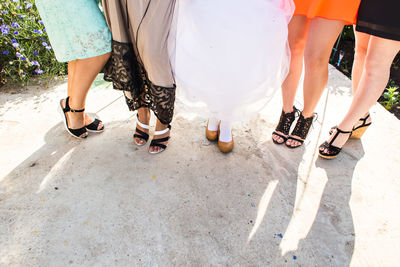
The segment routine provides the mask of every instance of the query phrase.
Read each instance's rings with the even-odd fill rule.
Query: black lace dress
[[[124,91],[127,105],[132,111],[142,107],[150,108],[162,124],[168,124],[172,121],[175,98],[175,84],[168,53],[168,39],[175,6],[175,0],[164,0],[160,1],[150,0],[102,0],[106,20],[113,36],[111,57],[104,69],[104,79],[113,82],[114,89]]]
[[[357,31],[392,40],[400,41],[400,21],[399,17],[400,7],[400,0],[362,0],[360,6],[357,20],[357,24],[356,29]]]

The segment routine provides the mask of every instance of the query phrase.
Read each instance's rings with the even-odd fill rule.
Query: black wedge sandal
[[[306,118],[304,117],[302,113],[301,113],[296,125],[291,134],[288,138],[287,141],[292,140],[296,141],[300,143],[300,145],[296,146],[288,145],[286,141],[285,143],[288,148],[289,148],[293,149],[301,146],[306,138],[308,134],[314,120],[317,116],[316,112],[312,117]]]
[[[159,147],[162,149],[159,151],[155,152],[151,152],[149,151],[150,154],[158,154],[164,151],[167,147],[167,145],[161,143],[166,142],[170,139],[170,136],[167,137],[166,137],[158,139],[153,139],[150,144],[150,147]],[[161,131],[155,131],[153,136],[162,135],[166,133],[171,130],[171,125],[168,125],[167,128]]]
[[[352,131],[342,131],[341,129],[337,128],[336,127],[336,132],[331,141],[329,142],[325,141],[324,143],[319,146],[319,156],[325,159],[332,159],[336,158],[343,148],[335,146],[332,145],[333,143],[339,135],[340,134],[347,134],[351,135],[352,133]],[[324,151],[327,150],[327,152]]]
[[[353,131],[350,137],[351,138],[360,139],[363,135],[367,129],[372,123],[372,122],[367,123],[368,118],[370,118],[370,113],[368,113],[364,118],[360,118],[359,121],[362,121],[362,124],[358,126],[353,128]],[[334,126],[330,129],[329,134],[330,135],[332,135],[334,131],[338,128],[338,126]]]
[[[287,141],[289,132],[292,125],[296,117],[296,114],[298,117],[300,112],[294,105],[293,107],[293,111],[289,113],[285,113],[282,109],[282,111],[279,122],[275,130],[272,134],[278,136],[283,139],[283,142],[280,142],[276,141],[273,137],[272,139],[274,143],[279,145],[284,143]],[[280,132],[282,133],[277,133]]]
[[[87,137],[87,130],[85,126],[82,127],[77,129],[73,129],[69,128],[68,123],[67,117],[66,113],[69,112],[76,113],[85,111],[85,109],[78,110],[72,109],[69,105],[69,98],[68,96],[65,100],[65,107],[62,106],[62,100],[60,100],[60,108],[63,115],[64,125],[68,133],[74,137],[79,139],[83,139]]]
[[[147,142],[149,138],[149,134],[146,133],[136,127],[135,132],[134,136],[133,134],[134,139],[134,143],[139,146],[144,146]],[[139,116],[137,113],[137,125],[144,129],[149,130],[149,125],[144,124],[139,121]],[[142,139],[146,142],[142,144],[136,142],[135,139],[136,138]]]

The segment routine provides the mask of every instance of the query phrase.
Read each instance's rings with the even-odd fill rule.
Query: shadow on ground
[[[185,127],[185,134],[191,138],[180,138],[177,130],[166,152],[156,156],[150,155],[145,148],[137,148],[131,141],[132,122],[116,121],[108,124],[104,134],[90,136],[86,141],[74,140],[66,134],[62,124],[57,124],[46,133],[44,144],[5,177],[0,182],[3,225],[0,239],[2,248],[0,263],[23,265],[30,263],[45,265],[74,263],[87,265],[98,264],[184,265],[189,263],[193,265],[267,265],[284,266],[289,264],[350,263],[354,234],[350,211],[348,206],[352,173],[348,170],[344,172],[329,162],[317,161],[317,167],[325,169],[329,177],[321,201],[321,208],[316,205],[317,219],[309,221],[311,230],[303,239],[298,239],[299,248],[287,251],[283,256],[283,244],[290,227],[300,228],[295,206],[297,185],[311,182],[298,180],[298,172],[305,148],[289,151],[268,141],[257,145],[258,137],[248,133],[239,137],[235,153],[223,155],[217,151],[217,147],[203,138],[203,122],[198,117],[189,122],[179,117],[173,123],[174,129],[180,129],[190,122],[190,128]],[[345,157],[356,165],[359,157]],[[307,187],[301,194],[307,194]],[[344,197],[337,198],[338,193]]]

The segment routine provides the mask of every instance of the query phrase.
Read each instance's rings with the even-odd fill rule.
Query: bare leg
[[[371,35],[355,31],[356,40],[355,49],[355,53],[352,72],[352,83],[353,95],[355,95],[358,88],[364,66],[366,56]],[[363,121],[358,120],[354,126],[358,126],[362,124],[364,122]],[[371,122],[371,118],[369,117],[366,122],[367,123]],[[365,118],[367,116],[368,112],[361,117]]]
[[[70,96],[71,94],[71,89],[72,81],[74,76],[75,70],[76,60],[73,60],[68,62],[68,80],[67,95]]]
[[[291,59],[289,71],[288,75],[282,85],[282,90],[283,110],[285,113],[289,113],[293,111],[293,107],[298,86],[302,72],[303,68],[303,59],[307,36],[308,29],[310,21],[306,16],[297,15],[292,18],[289,24],[288,28],[289,30],[288,34],[288,38],[291,54]],[[282,138],[274,134],[272,136],[274,140],[280,143],[284,142],[283,138]],[[279,130],[278,133],[283,134]]]
[[[395,41],[372,36],[371,37],[369,43],[368,50],[364,65],[364,69],[362,73],[358,88],[348,111],[342,122],[338,126],[341,130],[348,131],[352,130],[353,125],[357,122],[359,118],[365,114],[377,101],[385,88],[389,79],[391,65],[395,57],[400,50],[400,41]],[[339,136],[332,145],[339,147],[342,147],[348,138],[348,135],[339,135]]]
[[[304,99],[304,108],[302,113],[305,118],[309,118],[313,116],[314,110],[327,84],[328,78],[328,67],[329,59],[333,46],[345,23],[342,21],[331,20],[320,18],[315,18],[311,20],[304,56],[305,70],[303,91]],[[288,140],[287,145],[296,147],[300,145],[300,142],[293,140]]]
[[[355,43],[355,52],[353,65],[352,72],[352,83],[353,93],[355,94],[358,88],[362,73],[364,68],[364,64],[367,53],[369,43],[371,35],[355,31],[356,40]]]
[[[68,64],[68,68],[71,72],[71,76],[69,73],[68,84],[68,94],[70,97],[70,107],[74,109],[83,109],[85,106],[86,97],[91,85],[101,69],[109,58],[110,53],[108,53],[103,55],[85,59],[81,59],[70,61]],[[69,127],[73,129],[77,129],[83,127],[85,120],[83,113],[72,113],[67,113],[68,123]]]
[[[77,60],[73,60],[73,61],[68,62],[68,84],[67,95],[70,96],[71,96],[72,90],[72,82],[74,79],[75,72],[75,68]],[[86,126],[90,124],[95,120],[92,118],[85,112],[84,115],[84,125]],[[103,126],[102,122],[100,122],[98,126],[98,130],[100,130]]]

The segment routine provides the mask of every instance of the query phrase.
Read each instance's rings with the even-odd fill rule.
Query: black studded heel
[[[60,100],[60,104],[59,104],[61,112],[63,115],[63,117],[64,125],[68,133],[72,136],[79,139],[83,139],[87,137],[87,130],[85,126],[82,127],[77,129],[73,129],[69,128],[67,117],[66,113],[69,112],[76,113],[85,111],[85,109],[75,110],[77,109],[72,109],[69,105],[69,98],[68,96],[65,100],[65,107],[62,106],[62,100]]]
[[[272,139],[275,144],[282,144],[286,142],[288,138],[288,136],[291,126],[296,118],[296,114],[298,117],[300,112],[294,105],[293,107],[293,111],[289,113],[285,113],[282,109],[282,111],[279,122],[275,130],[272,134],[281,137],[283,140],[283,142],[280,142],[276,141],[273,137]]]
[[[307,118],[304,117],[302,113],[301,113],[299,118],[294,129],[291,134],[288,138],[287,141],[292,140],[296,141],[300,143],[301,144],[296,146],[290,145],[288,145],[286,141],[285,145],[288,147],[293,149],[301,146],[306,138],[314,120],[317,116],[317,114],[315,114],[311,117]]]
[[[329,142],[325,141],[324,143],[320,145],[319,150],[319,156],[325,159],[331,159],[336,158],[343,148],[335,146],[332,145],[333,143],[340,134],[349,134],[349,138],[352,133],[352,131],[344,131],[338,128],[335,128],[336,132],[331,141]],[[324,151],[327,150],[327,152]]]

